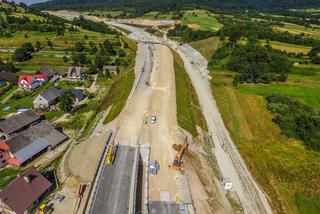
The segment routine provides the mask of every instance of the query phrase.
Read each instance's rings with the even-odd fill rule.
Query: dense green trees
[[[12,60],[19,62],[22,62],[27,60],[31,58],[32,57],[31,55],[35,50],[31,43],[25,43],[20,47],[22,48],[17,48],[12,56]]]
[[[92,62],[87,58],[86,54],[82,53],[73,53],[72,56],[73,65],[82,66],[90,64]]]
[[[66,93],[62,94],[59,101],[60,101],[60,107],[62,111],[66,112],[70,112],[72,110],[72,106],[74,103],[75,99],[73,95],[69,92],[64,92]]]
[[[82,52],[84,50],[84,46],[83,46],[82,42],[78,41],[79,42],[76,42],[74,46],[74,50],[77,52]]]
[[[286,136],[298,139],[302,141],[309,148],[320,152],[320,113],[308,105],[304,104],[297,100],[290,97],[279,95],[271,95],[267,97],[268,105],[268,109],[275,114],[273,121],[278,124],[281,130]]]
[[[78,17],[80,18],[76,18],[72,21],[72,25],[73,24],[85,29],[94,31],[102,33],[114,33],[112,29],[105,24],[101,22],[102,23],[100,23],[85,19],[83,16]]]
[[[263,46],[259,45],[256,39],[252,38],[248,40],[247,45],[238,45],[237,40],[231,41],[227,43],[217,50],[213,57],[212,61],[210,63],[215,63],[220,60],[227,59],[227,67],[229,70],[237,72],[239,74],[236,74],[233,82],[236,86],[239,83],[270,83],[273,81],[286,81],[289,73],[292,67],[292,63],[289,61],[287,56],[279,51],[274,49],[269,45]]]
[[[256,36],[258,39],[262,39],[272,41],[276,41],[288,43],[293,44],[311,46],[320,45],[320,41],[312,38],[307,38],[302,35],[294,35],[287,32],[277,32],[273,30],[274,23],[270,22],[262,21],[255,21],[244,19],[236,19],[231,17],[222,16],[218,17],[219,22],[225,26],[219,30],[218,34],[222,37],[229,36],[237,34],[241,37],[245,37],[247,38],[251,36]]]
[[[312,63],[316,64],[320,64],[320,55],[319,57],[320,51],[320,45],[316,45],[318,46],[314,46],[308,54],[310,56],[311,60]]]
[[[168,32],[168,36],[175,37],[179,37],[181,38],[183,42],[188,42],[200,40],[208,38],[214,35],[214,33],[210,31],[194,30],[193,30],[187,26],[186,25],[176,24],[174,29],[169,30]]]

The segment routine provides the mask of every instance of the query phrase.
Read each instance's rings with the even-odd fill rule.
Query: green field
[[[291,23],[285,23],[284,22],[285,26],[278,27],[280,26],[274,27],[274,29],[283,32],[285,32],[286,31],[292,34],[298,35],[303,34],[304,34],[305,37],[309,37],[317,39],[320,39],[320,30],[316,28],[309,28],[304,26]],[[320,26],[316,26],[314,27],[318,27]]]
[[[167,13],[162,13],[154,11],[153,12],[149,12],[143,15],[141,18],[150,19],[173,19],[171,18],[175,15],[169,13],[165,14]]]
[[[185,24],[194,29],[201,30],[211,31],[215,31],[219,30],[222,26],[217,20],[215,17],[215,14],[213,14],[207,11],[203,10],[186,10],[188,11],[184,11],[184,14],[181,20],[182,23]]]
[[[264,85],[244,84],[235,88],[232,84],[234,73],[227,71],[223,71],[217,66],[211,68],[212,84],[212,90],[223,119],[235,143],[245,160],[254,177],[271,199],[274,209],[279,213],[312,213],[319,206],[320,190],[320,167],[319,163],[320,159],[319,153],[306,149],[302,143],[293,139],[289,139],[282,134],[278,126],[272,122],[272,115],[267,109],[265,96],[271,94],[282,94],[295,97],[308,104],[320,110],[320,66],[310,65],[302,65],[294,69],[293,73],[289,75],[288,81],[284,83],[273,83],[269,85]],[[296,194],[300,194],[299,198]]]
[[[195,137],[199,134],[197,131],[196,126],[199,126],[202,130],[207,131],[207,125],[202,113],[196,93],[193,87],[190,79],[184,69],[184,65],[182,60],[176,52],[173,52],[174,58],[174,66],[176,89],[177,116],[178,123],[180,127],[187,131]]]
[[[134,73],[135,57],[137,48],[135,43],[131,40],[128,39],[124,37],[121,38],[128,44],[130,49],[129,53],[126,57],[130,58],[130,62],[128,67],[122,70],[119,78],[115,81],[113,83],[108,93],[105,98],[105,104],[104,104],[107,108],[111,107],[110,111],[106,118],[104,122],[105,124],[113,120],[120,114],[126,103],[129,95],[133,86],[135,76]]]
[[[213,54],[218,47],[220,43],[219,37],[212,37],[210,38],[198,41],[188,43],[192,46],[192,47],[198,51],[208,60],[210,60]]]

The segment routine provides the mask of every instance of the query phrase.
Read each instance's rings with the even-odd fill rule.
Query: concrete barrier
[[[86,214],[90,214],[92,213],[93,203],[96,197],[97,193],[97,188],[99,185],[103,170],[105,170],[105,161],[108,149],[109,149],[110,144],[114,141],[116,135],[117,134],[112,131],[111,131],[106,141],[106,143],[99,161],[99,163],[95,172],[94,180],[93,181],[93,185],[91,185],[91,188],[89,192],[89,199],[88,199],[84,209]]]
[[[129,205],[128,214],[135,214],[136,202],[137,184],[138,179],[139,161],[139,146],[137,145],[135,149],[134,161],[133,164],[131,180],[130,188],[130,192]]]

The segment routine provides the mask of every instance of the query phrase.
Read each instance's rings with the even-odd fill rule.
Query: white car
[[[157,120],[156,116],[151,116],[150,118],[150,122],[151,124],[155,124],[156,122],[156,118]]]

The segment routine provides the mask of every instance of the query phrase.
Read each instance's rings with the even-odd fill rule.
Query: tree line
[[[273,121],[278,124],[281,130],[286,136],[300,140],[304,143],[307,147],[316,151],[320,151],[320,112],[305,104],[298,100],[291,97],[280,95],[271,95],[266,97],[268,104],[268,108],[274,115]]]
[[[208,31],[198,30],[194,30],[189,27],[186,25],[179,24],[175,24],[175,25],[174,29],[170,29],[168,32],[168,36],[173,37],[180,37],[182,41],[182,42],[187,43],[193,41],[195,41],[205,39],[213,36],[214,34],[215,36],[214,32]]]
[[[277,32],[272,29],[273,23],[262,21],[240,20],[224,16],[221,16],[216,19],[225,26],[217,32],[221,37],[230,36],[237,33],[240,37],[244,37],[255,36],[259,39],[263,39],[272,41],[276,41],[293,44],[300,45],[313,46],[320,45],[320,41],[312,38],[306,38],[302,35],[294,35],[287,32]]]
[[[240,37],[230,36],[230,41],[226,43],[216,51],[212,58],[209,64],[214,64],[221,60],[228,60],[226,65],[228,70],[237,72],[234,78],[233,83],[235,85],[242,83],[261,83],[268,84],[274,81],[279,81],[283,82],[287,80],[288,74],[291,70],[292,64],[289,60],[286,54],[274,49],[268,44],[264,46],[260,45],[255,37],[250,37],[245,45],[237,44]]]

